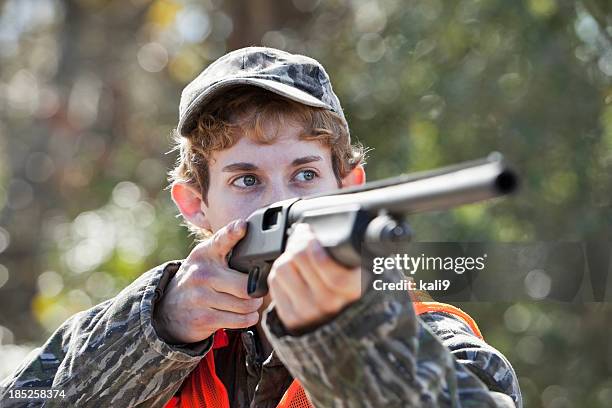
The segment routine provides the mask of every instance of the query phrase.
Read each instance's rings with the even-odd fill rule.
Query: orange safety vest
[[[223,384],[216,374],[213,352],[209,352],[184,382],[180,390],[179,396],[174,396],[163,408],[229,408],[230,406],[227,392]],[[430,312],[445,312],[456,316],[464,320],[478,337],[482,339],[483,337],[475,321],[464,311],[452,305],[431,301],[414,301],[414,308],[417,315]],[[294,380],[290,385],[276,408],[314,408],[298,380]],[[228,344],[227,334],[222,330],[215,332],[213,344],[213,349],[223,347]]]

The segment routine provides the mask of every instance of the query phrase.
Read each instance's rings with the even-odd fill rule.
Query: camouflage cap
[[[187,136],[193,129],[199,115],[214,98],[231,88],[242,85],[250,85],[265,89],[287,98],[309,106],[324,108],[334,112],[341,116],[348,130],[348,126],[339,101],[332,88],[329,76],[319,62],[312,58],[266,47],[247,47],[230,52],[213,62],[190,83],[183,90],[180,101],[178,131],[183,136]]]

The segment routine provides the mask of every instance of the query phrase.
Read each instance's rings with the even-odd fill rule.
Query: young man
[[[181,97],[178,137],[179,162],[172,173],[172,197],[184,219],[195,232],[204,238],[183,261],[168,262],[142,275],[114,298],[72,317],[2,385],[13,388],[51,387],[65,391],[66,399],[53,401],[50,406],[177,407],[289,407],[522,406],[516,374],[504,356],[483,341],[472,318],[450,306],[438,310],[423,308],[406,293],[361,291],[361,270],[348,270],[331,260],[307,226],[298,224],[288,240],[286,252],[275,262],[268,279],[270,291],[264,299],[251,299],[246,292],[246,275],[228,268],[225,256],[246,232],[245,218],[257,208],[276,201],[364,183],[363,151],[351,144],[346,120],[323,67],[313,59],[272,49],[252,47],[231,52],[211,65],[186,87]],[[384,278],[394,281],[402,277],[392,271]]]

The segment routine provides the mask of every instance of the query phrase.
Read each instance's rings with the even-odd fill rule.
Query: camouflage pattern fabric
[[[409,297],[405,293],[370,292],[336,317],[333,321],[309,333],[294,337],[285,333],[273,310],[266,314],[266,329],[276,350],[266,364],[300,380],[317,407],[446,407],[492,407],[521,406],[518,383],[512,367],[500,353],[477,338],[463,323],[443,313],[432,314],[423,320],[415,316]],[[212,339],[189,345],[169,345],[158,337],[151,324],[153,307],[169,280],[180,266],[180,262],[170,262],[145,273],[115,297],[69,319],[10,376],[1,382],[0,407],[163,407],[180,387],[183,381],[212,347]],[[51,387],[65,391],[65,399],[27,402],[7,399],[7,390],[26,387]],[[281,376],[271,376],[269,385],[246,378],[244,385],[255,390],[234,392],[233,405],[241,408],[255,405],[244,396],[257,398],[257,388],[275,390],[274,384]],[[226,367],[246,359],[233,353],[215,353],[216,362]],[[277,387],[278,399],[290,381],[286,376]],[[236,347],[237,353],[247,353],[244,347]],[[282,361],[287,370],[279,370],[278,361]],[[237,337],[245,343],[247,336],[243,333]],[[250,372],[267,372],[261,369]]]
[[[474,336],[472,331],[466,323],[455,316],[447,313],[435,312],[437,313],[427,313],[419,316],[450,351],[457,361],[475,374],[491,390],[503,393],[512,397],[517,406],[522,406],[522,398],[516,375],[510,363],[500,352],[479,338]]]
[[[464,324],[445,313],[428,314],[425,318],[429,325],[416,316],[409,296],[403,291],[378,291],[370,290],[357,302],[338,315],[333,321],[314,331],[298,337],[289,336],[273,310],[267,314],[265,328],[276,352],[294,377],[300,380],[311,400],[318,407],[514,407],[523,407],[517,379],[513,369],[503,355],[480,339]],[[387,272],[387,280],[398,281],[404,278],[399,271]],[[440,333],[440,338],[434,332]]]
[[[176,347],[167,344],[156,335],[152,325],[152,305],[160,293],[157,289],[162,277],[167,278],[177,270],[180,264],[172,262],[143,274],[115,297],[88,310],[72,316],[52,335],[42,347],[11,376],[2,381],[0,386],[16,388],[31,387],[51,387],[63,390],[66,395],[65,399],[46,400],[45,407],[162,407],[180,386],[184,378],[194,369],[205,354],[212,346],[212,339],[192,347]],[[22,402],[8,400],[6,391],[0,396],[3,406],[36,407],[43,406],[41,401],[26,405]]]

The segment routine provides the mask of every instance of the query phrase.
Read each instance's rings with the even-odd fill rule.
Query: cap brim
[[[310,106],[324,108],[330,110],[334,110],[331,106],[314,97],[306,92],[285,84],[271,80],[256,78],[228,78],[213,85],[204,90],[188,107],[185,113],[180,119],[177,127],[180,134],[186,137],[194,127],[198,116],[205,106],[222,93],[231,88],[242,85],[250,85],[262,88],[297,102]]]

